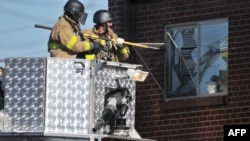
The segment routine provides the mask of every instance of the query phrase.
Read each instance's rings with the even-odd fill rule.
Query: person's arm
[[[72,30],[72,29],[65,26],[66,27],[61,27],[57,29],[58,35],[59,41],[60,39],[61,44],[70,50],[77,53],[91,50],[92,49],[91,42],[87,40],[83,40],[83,42],[78,34],[77,36]]]

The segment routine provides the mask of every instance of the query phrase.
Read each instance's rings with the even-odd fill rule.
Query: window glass
[[[227,20],[220,20],[218,21],[200,22],[190,25],[184,25],[167,27],[167,34],[166,40],[168,47],[167,57],[168,63],[166,70],[168,78],[167,79],[167,85],[168,97],[193,96],[212,94],[221,93],[227,92],[227,72],[228,40],[228,24]]]

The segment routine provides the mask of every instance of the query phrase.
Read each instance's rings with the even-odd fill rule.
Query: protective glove
[[[92,48],[91,51],[96,54],[97,54],[101,51],[102,47],[103,46],[99,43],[94,41],[92,42],[91,43]]]
[[[124,41],[126,41],[122,38],[117,38],[115,42],[118,47],[123,47]]]

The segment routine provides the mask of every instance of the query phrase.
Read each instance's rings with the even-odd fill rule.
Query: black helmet
[[[102,24],[107,22],[113,19],[112,18],[112,17],[108,10],[99,10],[97,11],[96,11],[93,17],[93,22],[97,24]]]
[[[80,1],[76,0],[67,0],[69,1],[65,4],[64,9],[64,11],[70,14],[75,20],[79,20],[80,18],[80,22],[83,24],[84,24],[87,16],[86,12],[85,14],[84,12],[85,8],[83,4]],[[84,20],[84,23],[83,22]]]

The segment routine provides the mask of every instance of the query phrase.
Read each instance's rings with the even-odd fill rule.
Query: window
[[[219,20],[200,22],[184,25],[166,26],[166,33],[167,55],[166,79],[166,84],[167,98],[193,96],[200,96],[222,94],[227,93],[228,57],[228,20],[223,19]]]

